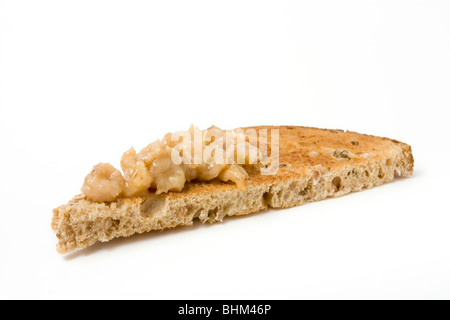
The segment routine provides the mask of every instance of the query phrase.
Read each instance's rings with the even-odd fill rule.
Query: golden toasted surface
[[[394,153],[403,153],[408,154],[411,174],[413,169],[413,158],[410,146],[395,140],[347,131],[294,126],[260,126],[242,129],[279,129],[279,168],[276,175],[262,175],[257,167],[249,166],[245,168],[249,174],[248,185],[266,184],[277,181],[300,177],[308,172],[312,168],[319,165],[328,171],[338,171],[344,168],[388,158]],[[186,196],[204,192],[213,192],[221,190],[235,188],[231,185],[216,182],[208,183],[198,183],[194,182],[187,185],[182,193],[169,193],[174,196]]]

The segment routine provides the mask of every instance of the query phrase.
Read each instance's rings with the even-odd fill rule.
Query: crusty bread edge
[[[206,192],[187,197],[180,195],[154,196],[141,198],[123,199],[113,203],[94,203],[86,200],[82,197],[76,198],[67,204],[53,210],[52,228],[56,233],[58,238],[57,251],[62,254],[88,247],[99,241],[105,242],[118,237],[125,237],[154,230],[161,230],[186,225],[192,225],[196,217],[203,222],[213,222],[222,221],[224,217],[249,214],[272,208],[287,208],[331,197],[338,197],[348,193],[370,188],[393,180],[395,176],[407,176],[413,173],[414,162],[411,147],[404,143],[383,137],[401,146],[402,152],[395,154],[390,158],[343,168],[339,170],[331,171],[312,170],[309,175],[258,185],[249,185],[245,191],[234,188],[223,188],[218,192],[210,193]]]

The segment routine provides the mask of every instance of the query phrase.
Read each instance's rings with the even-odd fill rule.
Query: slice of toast
[[[270,208],[287,208],[331,197],[338,197],[353,191],[358,191],[376,186],[393,180],[395,176],[412,175],[414,162],[410,145],[395,140],[345,131],[291,126],[280,127],[254,127],[254,129],[279,129],[279,169],[275,175],[262,175],[258,169],[246,168],[249,175],[246,189],[239,189],[233,184],[215,181],[203,182],[189,182],[181,192],[171,192],[158,195],[150,192],[145,196],[119,199],[113,202],[98,203],[87,200],[84,195],[77,196],[68,203],[53,210],[52,228],[58,237],[57,251],[62,254],[88,247],[99,241],[105,242],[118,237],[127,237],[135,234],[193,224],[194,219],[199,218],[203,223],[221,221],[227,216],[245,215]]]

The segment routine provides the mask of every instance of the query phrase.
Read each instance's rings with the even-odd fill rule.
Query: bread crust
[[[57,251],[63,254],[88,247],[99,241],[105,242],[118,237],[127,237],[135,234],[193,224],[194,220],[198,218],[204,223],[221,221],[227,216],[243,215],[257,212],[270,208],[286,208],[324,199],[328,197],[338,197],[348,193],[373,187],[393,180],[395,176],[407,176],[413,173],[414,161],[410,145],[395,140],[347,131],[293,126],[259,126],[251,129],[279,129],[279,168],[276,175],[261,175],[257,168],[246,167],[249,177],[246,190],[239,190],[235,185],[214,181],[188,183],[182,192],[171,192],[159,195],[150,192],[144,196],[129,198],[122,198],[110,203],[98,203],[87,200],[83,195],[76,196],[67,204],[53,210],[52,227],[58,238]]]

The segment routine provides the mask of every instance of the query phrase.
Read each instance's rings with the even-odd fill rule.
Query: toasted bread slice
[[[118,237],[127,237],[135,234],[193,224],[194,219],[198,218],[203,222],[212,222],[221,221],[227,216],[243,215],[257,212],[271,208],[287,208],[331,197],[338,197],[353,191],[358,191],[376,186],[393,180],[395,176],[412,175],[414,162],[410,145],[395,140],[345,131],[289,126],[280,127],[254,127],[254,129],[279,129],[279,169],[276,175],[262,175],[258,169],[246,168],[249,175],[246,189],[238,189],[236,185],[216,181],[204,182],[189,182],[181,192],[172,192],[158,195],[151,193],[145,196],[129,198],[121,198],[115,202],[101,203],[89,201],[82,195],[76,197],[67,204],[53,210],[52,228],[58,237],[57,251],[62,254],[88,247],[99,241],[105,242]]]

